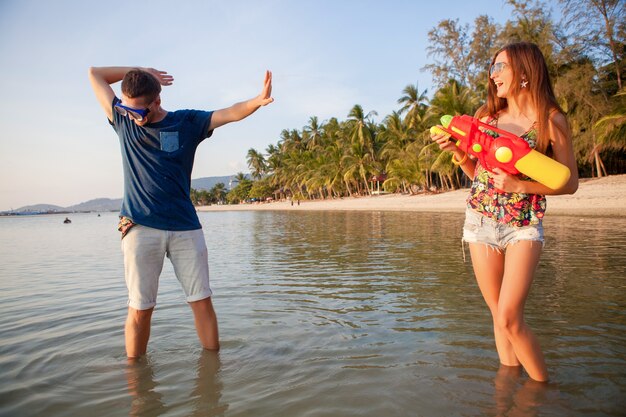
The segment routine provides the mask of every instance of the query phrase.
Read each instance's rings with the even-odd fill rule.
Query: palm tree
[[[267,170],[267,165],[264,156],[259,152],[252,148],[249,148],[247,155],[247,162],[252,174],[253,178],[259,179],[263,177]]]
[[[426,94],[428,90],[425,90],[419,93],[419,88],[417,83],[414,85],[408,84],[402,92],[404,94],[398,100],[398,104],[402,104],[399,114],[407,113],[407,123],[410,128],[417,129],[427,108],[428,99]]]
[[[225,184],[220,182],[216,184],[211,188],[210,192],[213,196],[218,204],[224,201],[227,193],[227,189],[225,185]]]
[[[190,200],[191,200],[193,205],[198,205],[198,192],[196,189],[192,188],[190,190]]]
[[[280,155],[281,157],[280,151],[278,147],[272,144],[267,147],[266,152],[268,156],[266,162],[267,173],[273,173],[280,162]]]
[[[594,128],[594,134],[596,141],[596,145],[593,152],[596,165],[596,171],[599,177],[607,174],[602,161],[599,155],[601,148],[622,151],[626,149],[626,101],[620,99],[626,98],[626,87],[614,96],[616,105],[612,113],[602,118],[595,123]]]
[[[369,187],[368,178],[371,173],[380,171],[379,166],[373,158],[371,153],[363,146],[358,142],[356,142],[351,145],[349,154],[345,155],[342,160],[342,164],[345,166],[344,179],[349,182],[353,181],[357,186],[357,191],[361,194],[361,184],[363,184],[369,195],[371,195],[371,191]]]
[[[383,140],[384,144],[381,150],[380,156],[380,160],[385,168],[387,178],[383,184],[386,190],[396,191],[401,190],[404,192],[412,192],[414,186],[419,186],[423,185],[424,177],[422,173],[421,162],[419,156],[419,147],[416,148],[417,136],[414,129],[409,126],[409,114],[403,120],[400,113],[394,111],[384,119],[379,135]]]
[[[363,179],[364,185],[369,195],[371,193],[368,183],[368,177],[372,172],[372,168],[377,158],[377,152],[375,140],[375,127],[370,118],[378,112],[372,111],[366,114],[361,106],[357,104],[351,110],[348,115],[347,126],[349,130],[349,135],[351,146],[344,157],[346,170],[344,174],[344,178],[352,178],[357,184],[357,188],[360,192],[361,188],[360,179]]]
[[[601,155],[603,139],[599,139],[598,135],[603,136],[610,131],[610,124],[604,122],[595,127],[598,122],[606,115],[611,113],[611,102],[620,97],[607,97],[600,86],[598,80],[597,71],[589,58],[583,58],[571,63],[563,72],[560,78],[555,82],[555,93],[559,99],[559,104],[567,114],[573,137],[573,142],[578,162],[581,167],[590,167],[592,177],[595,172],[598,176],[607,175]]]
[[[231,183],[241,184],[247,181],[249,181],[247,177],[247,175],[242,172],[240,172],[236,174],[234,178],[231,178]],[[230,187],[231,189],[234,187]]]
[[[322,142],[324,128],[323,124],[320,124],[317,117],[315,115],[309,119],[309,124],[303,128],[303,133],[306,133],[307,135],[306,145],[308,149],[313,149],[321,145],[321,140]]]
[[[239,182],[242,182],[248,179],[246,174],[243,173],[243,172],[239,172],[235,175],[235,179]]]
[[[457,80],[451,79],[448,83],[436,92],[433,98],[430,102],[430,106],[426,115],[428,117],[435,118],[437,123],[439,117],[446,114],[455,115],[460,115],[467,114],[472,115],[478,107],[479,103],[478,98],[471,89],[459,83]]]
[[[352,123],[352,126],[350,138],[352,143],[359,142],[364,147],[370,149],[372,148],[373,140],[373,133],[369,128],[368,122],[369,122],[372,115],[377,115],[377,112],[371,111],[365,115],[363,108],[358,104],[353,107],[348,115],[348,121]]]
[[[323,176],[324,184],[329,196],[332,197],[340,195],[340,189],[342,188],[343,180],[342,176],[343,168],[342,161],[343,155],[343,149],[340,143],[336,142],[334,143],[330,143],[324,150],[323,161],[320,170]]]
[[[418,154],[412,151],[406,149],[401,151],[393,158],[389,159],[386,165],[387,178],[383,184],[385,190],[397,191],[401,190],[405,193],[413,193],[413,186],[425,186],[420,159]]]
[[[440,117],[447,114],[452,115],[474,114],[479,104],[478,97],[471,89],[465,86],[461,85],[458,81],[451,79],[447,84],[436,92],[425,115],[425,119],[429,121],[431,125],[439,124]],[[428,170],[438,174],[441,186],[454,188],[454,184],[452,180],[452,173],[458,168],[451,163],[450,155],[443,155],[438,147],[430,141],[421,148],[420,154]],[[428,174],[430,180],[430,171]]]

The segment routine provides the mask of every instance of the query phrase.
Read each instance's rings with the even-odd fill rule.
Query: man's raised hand
[[[172,84],[174,80],[173,76],[167,73],[167,71],[163,71],[157,70],[153,68],[144,68],[144,70],[152,75],[158,80],[161,85],[166,86],[172,85]]]
[[[272,71],[267,70],[265,74],[264,86],[261,93],[258,98],[260,99],[260,106],[264,106],[273,102],[275,100],[271,97],[272,89]]]

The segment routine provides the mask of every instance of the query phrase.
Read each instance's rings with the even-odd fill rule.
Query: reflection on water
[[[223,385],[221,381],[220,370],[221,364],[219,354],[214,352],[203,351],[198,356],[197,375],[193,391],[190,398],[193,404],[193,411],[189,416],[207,416],[207,417],[223,415],[228,409],[228,405],[221,400]]]
[[[129,415],[134,416],[141,416],[148,415],[157,416],[161,415],[166,411],[166,407],[163,401],[163,394],[157,390],[158,385],[154,378],[154,371],[152,366],[149,362],[150,358],[143,358],[139,360],[129,361],[126,371],[126,375],[128,383],[128,391],[131,398],[130,411]]]
[[[152,362],[152,358],[148,356],[137,360],[129,360],[126,369],[126,375],[128,387],[128,392],[131,398],[129,416],[158,416],[166,414],[176,407],[173,405],[168,407],[165,402],[163,391],[170,389],[177,389],[177,382],[173,380],[171,386],[167,388],[167,381],[158,381],[155,376],[155,366]],[[229,406],[221,401],[222,391],[222,383],[219,375],[221,364],[219,354],[214,352],[202,351],[198,353],[198,360],[195,367],[196,375],[185,407],[190,410],[183,415],[209,417],[224,415]]]
[[[549,384],[538,382],[528,378],[522,379],[522,367],[512,367],[500,365],[494,381],[494,398],[495,412],[490,414],[497,416],[516,416],[531,417],[539,415],[543,407],[547,404],[548,396]]]
[[[0,218],[0,368],[5,376],[0,383],[0,416],[61,415],[98,417],[108,415],[153,416],[288,416],[525,415],[622,415],[626,382],[626,312],[625,273],[626,219],[550,217],[545,221],[546,245],[526,311],[527,319],[541,341],[552,378],[549,384],[534,383],[518,368],[499,367],[493,340],[491,319],[474,280],[469,259],[464,264],[460,239],[463,216],[458,214],[355,212],[225,212],[200,214],[208,245],[215,306],[220,320],[221,353],[203,352],[196,338],[192,316],[170,265],[165,264],[147,357],[128,363],[122,346],[126,296],[115,214],[72,216],[72,225],[62,225],[63,216]]]

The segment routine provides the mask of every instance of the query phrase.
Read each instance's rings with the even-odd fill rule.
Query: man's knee
[[[154,308],[143,310],[139,310],[129,307],[128,310],[128,320],[135,323],[142,324],[150,321]]]
[[[189,302],[189,304],[193,310],[196,310],[209,311],[213,312],[213,307],[211,299],[211,297],[208,297],[203,299],[196,301]]]

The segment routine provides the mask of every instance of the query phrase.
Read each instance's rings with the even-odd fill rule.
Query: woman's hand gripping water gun
[[[467,115],[453,117],[446,115],[441,118],[442,126],[433,126],[430,134],[445,134],[456,140],[456,146],[468,154],[475,156],[487,170],[499,174],[499,170],[513,175],[521,173],[542,184],[555,190],[564,186],[569,179],[571,173],[568,167],[531,148],[525,140],[511,133],[487,124]],[[494,138],[483,130],[490,130],[498,133],[500,137]]]

